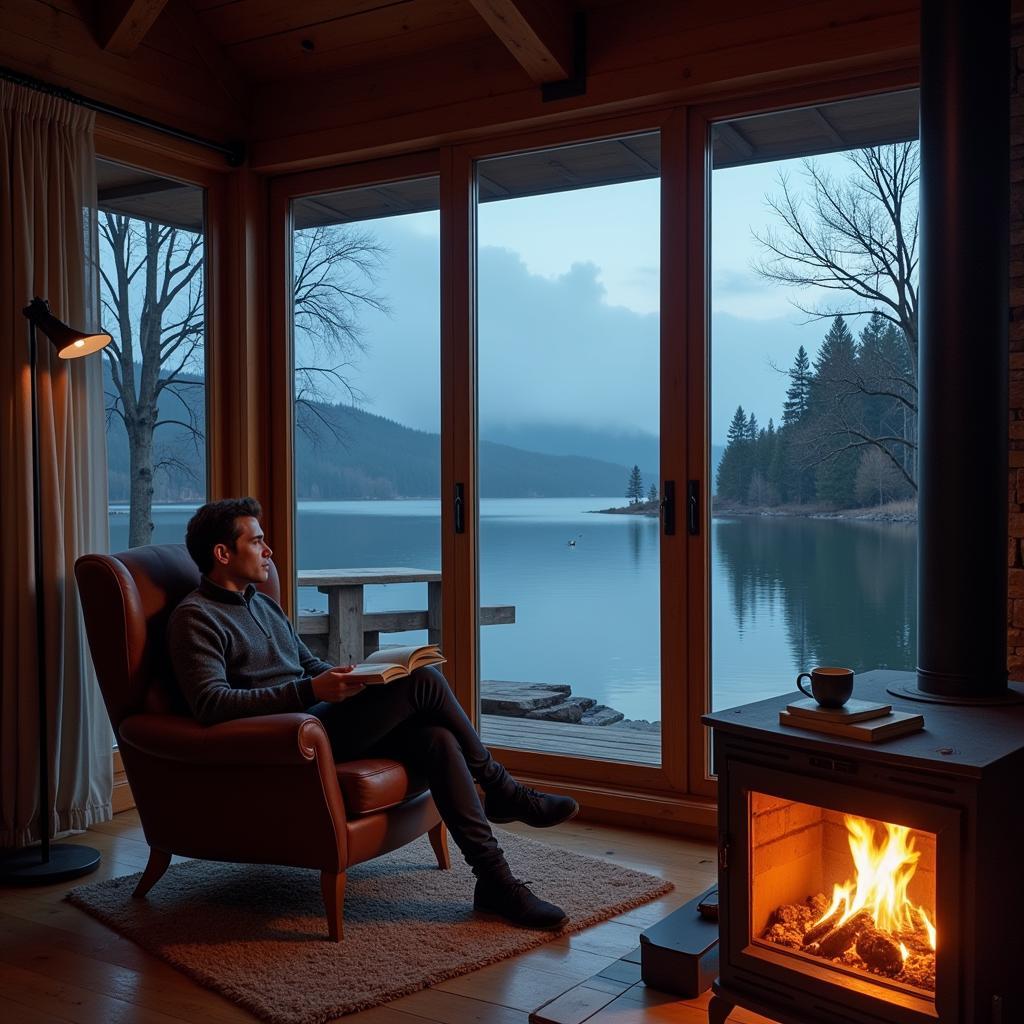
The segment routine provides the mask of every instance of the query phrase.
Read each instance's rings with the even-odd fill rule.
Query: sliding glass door
[[[710,129],[710,446],[713,516],[710,535],[711,707],[722,709],[794,690],[795,675],[821,663],[858,669],[912,669],[916,650],[916,450],[918,93],[910,90],[715,122]]]
[[[479,555],[479,710],[484,741],[510,749],[653,766],[661,765],[660,460],[660,136],[656,131],[483,159],[476,163]]]
[[[293,200],[291,246],[291,325],[294,348],[294,480],[299,629],[309,644],[335,663],[352,663],[381,646],[438,640],[441,623],[440,578],[440,532],[439,227],[437,178],[432,176],[307,195]]]

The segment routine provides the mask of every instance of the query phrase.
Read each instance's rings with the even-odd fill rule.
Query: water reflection
[[[875,668],[912,669],[916,661],[916,526],[912,524],[854,523],[798,518],[739,517],[714,521],[715,576],[726,583],[733,623],[715,621],[714,629],[734,629],[740,646],[746,636],[764,630],[763,618],[782,625],[792,664],[774,666],[778,671],[827,663],[845,665],[861,671]],[[729,684],[729,678],[719,678],[716,664],[715,687]]]

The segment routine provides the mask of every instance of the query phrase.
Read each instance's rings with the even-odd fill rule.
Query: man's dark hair
[[[234,550],[236,541],[242,532],[236,521],[241,517],[262,518],[262,509],[259,501],[252,497],[234,498],[206,503],[197,510],[188,523],[186,531],[186,545],[192,558],[204,575],[213,567],[213,548],[222,542]]]

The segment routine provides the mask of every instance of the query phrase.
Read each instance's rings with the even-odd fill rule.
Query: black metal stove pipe
[[[929,694],[962,699],[997,697],[1006,692],[1008,405],[1008,327],[1010,15],[1007,0],[923,0],[921,19],[921,237],[920,241],[918,687]]]

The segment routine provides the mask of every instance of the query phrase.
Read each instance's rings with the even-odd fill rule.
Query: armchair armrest
[[[302,764],[318,758],[333,766],[333,757],[328,739],[320,721],[312,715],[298,712],[237,719],[207,727],[190,718],[178,715],[139,713],[123,720],[119,729],[120,742],[154,757],[199,765],[231,765],[246,764],[271,765]]]

